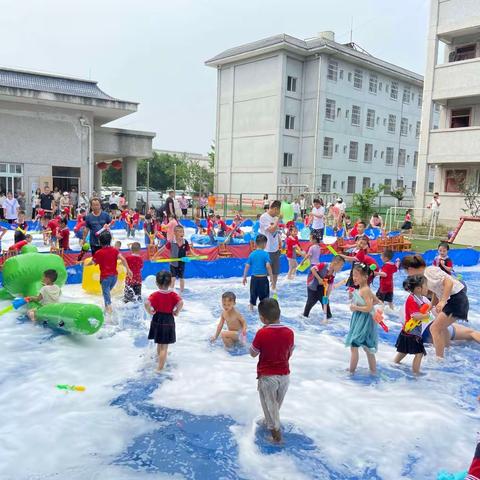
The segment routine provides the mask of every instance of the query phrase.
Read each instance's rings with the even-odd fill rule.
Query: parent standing
[[[91,212],[85,217],[85,226],[83,234],[82,244],[84,243],[89,232],[90,232],[90,238],[89,242],[91,247],[92,255],[101,248],[98,234],[102,229],[108,227],[112,221],[110,215],[103,211],[101,207],[101,202],[99,198],[92,198],[90,201]]]
[[[172,189],[168,192],[168,196],[165,202],[164,211],[168,219],[169,218],[176,217],[175,206],[174,197],[175,199],[175,193]]]
[[[17,219],[20,206],[17,200],[13,195],[12,192],[8,192],[7,197],[4,201],[3,205],[5,218],[9,224],[15,223]]]
[[[313,206],[311,212],[312,221],[311,226],[311,234],[316,237],[320,241],[322,241],[324,233],[325,226],[324,221],[325,214],[325,210],[322,199],[317,198],[313,200]]]
[[[274,200],[270,205],[268,210],[260,216],[260,221],[259,232],[267,237],[267,242],[265,250],[269,254],[271,263],[272,273],[272,291],[273,295],[276,295],[276,289],[277,281],[280,270],[280,245],[281,235],[278,227],[281,204],[280,200]]]
[[[421,255],[413,255],[404,257],[402,261],[402,267],[406,270],[408,275],[424,275],[427,280],[427,284],[428,288],[434,295],[432,302],[438,315],[431,325],[430,329],[437,357],[443,358],[445,348],[448,344],[451,336],[448,327],[453,324],[456,320],[463,320],[468,321],[469,303],[465,285],[438,267],[432,266],[427,267],[425,261]],[[439,300],[435,305],[435,296]]]
[[[43,193],[41,193],[40,198],[40,208],[48,212],[52,212],[52,204],[54,200],[54,197],[50,190],[51,189],[47,186],[46,186]]]

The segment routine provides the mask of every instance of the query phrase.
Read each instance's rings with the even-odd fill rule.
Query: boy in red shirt
[[[118,250],[110,245],[112,238],[111,233],[106,229],[99,237],[100,249],[96,251],[92,258],[93,263],[99,265],[100,271],[100,280],[105,306],[105,310],[107,314],[112,314],[113,310],[111,304],[111,291],[114,287],[117,281],[118,274],[117,269],[117,258],[121,261],[125,268],[127,273],[127,277],[131,277],[132,273],[125,259]]]
[[[70,249],[69,245],[70,231],[67,225],[68,223],[67,219],[66,218],[62,218],[59,223],[59,228],[57,234],[57,239],[59,244],[59,248],[64,250],[68,250]]]
[[[50,241],[51,245],[55,245],[57,240],[57,232],[59,225],[58,219],[56,218],[52,218],[51,220],[50,218],[47,224],[46,233],[50,233]]]
[[[85,209],[80,209],[78,213],[77,218],[76,224],[74,228],[74,233],[76,238],[81,239],[83,239],[83,230],[86,224],[85,219]]]
[[[294,334],[291,329],[280,324],[280,309],[277,301],[271,297],[260,301],[258,308],[260,320],[265,326],[258,330],[250,348],[250,353],[252,357],[260,356],[257,367],[258,390],[261,404],[265,417],[266,428],[271,432],[273,443],[280,443],[282,439],[280,425],[279,412],[289,385],[289,362],[294,346]]]
[[[21,251],[22,248],[32,242],[33,238],[30,234],[25,235],[25,239],[18,242],[14,244],[9,247],[9,251]]]
[[[141,300],[142,276],[142,270],[144,263],[142,257],[140,256],[141,246],[139,242],[133,242],[130,246],[131,254],[125,257],[127,263],[132,273],[131,277],[126,279],[124,294],[124,302],[127,303]]]
[[[209,237],[213,246],[214,245],[216,244],[215,235],[216,235],[215,228],[214,214],[209,214],[207,220],[207,234]]]
[[[398,265],[391,261],[393,257],[393,250],[386,250],[381,254],[381,258],[384,263],[380,270],[377,274],[380,278],[379,288],[376,293],[376,297],[383,302],[387,302],[390,309],[394,310],[393,297],[394,288],[393,277],[398,270]]]
[[[295,277],[298,264],[297,261],[297,255],[301,255],[304,256],[305,254],[301,248],[298,237],[298,231],[295,225],[291,225],[289,228],[288,235],[286,239],[286,254],[288,262],[289,268],[287,276],[287,280],[293,280]]]
[[[224,236],[228,233],[229,229],[225,222],[221,217],[220,215],[216,215],[216,223],[219,228],[218,229],[218,236],[224,237],[222,236]]]

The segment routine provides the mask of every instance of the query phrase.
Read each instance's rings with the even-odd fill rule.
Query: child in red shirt
[[[9,247],[9,251],[21,251],[21,250],[24,246],[29,244],[32,242],[33,238],[30,234],[27,234],[24,240],[22,240],[14,244]]]
[[[70,231],[67,225],[68,223],[67,219],[63,218],[61,219],[59,223],[59,230],[58,230],[56,238],[57,238],[59,244],[59,248],[64,250],[68,250],[70,249],[69,245]]]
[[[438,254],[435,258],[433,262],[433,266],[437,266],[442,270],[450,275],[451,275],[454,268],[453,262],[448,256],[449,248],[449,244],[446,242],[440,242],[438,246]]]
[[[57,242],[57,232],[59,225],[58,219],[56,218],[49,219],[49,220],[47,224],[46,230],[50,235],[50,242],[52,246],[55,246]]]
[[[81,239],[83,239],[83,230],[85,226],[86,222],[85,221],[85,209],[80,209],[78,214],[77,217],[76,224],[74,228],[74,233],[76,238]]]
[[[287,278],[292,281],[295,277],[298,264],[296,259],[297,255],[305,256],[305,254],[301,248],[298,237],[298,231],[296,226],[292,225],[289,229],[287,238],[286,239],[286,254],[288,261],[289,268]]]
[[[393,250],[385,250],[381,255],[383,265],[377,275],[380,277],[379,288],[376,293],[376,297],[383,302],[387,302],[390,309],[394,310],[393,297],[394,287],[393,276],[398,270],[398,266],[399,260],[395,263],[391,261],[393,257]]]
[[[107,314],[112,314],[113,310],[111,304],[111,290],[114,288],[117,281],[118,274],[117,269],[117,258],[121,261],[125,268],[127,273],[127,277],[131,277],[132,273],[125,259],[118,250],[110,245],[112,238],[111,233],[106,229],[99,237],[100,249],[96,251],[92,258],[93,263],[99,265],[100,271],[100,280],[105,306],[105,310]]]
[[[207,219],[207,234],[209,237],[213,246],[214,245],[216,244],[215,236],[216,234],[215,230],[215,226],[214,215],[210,213]]]
[[[273,443],[280,443],[282,439],[280,425],[279,412],[289,385],[289,361],[294,348],[294,334],[291,329],[280,324],[280,309],[277,301],[272,298],[266,298],[259,303],[258,308],[260,320],[265,326],[258,330],[250,348],[250,353],[253,358],[260,355],[257,367],[258,390],[261,404],[265,417],[266,428],[271,432]]]
[[[127,263],[132,273],[131,277],[126,279],[124,294],[124,302],[127,303],[141,300],[142,278],[142,270],[144,263],[142,257],[140,256],[141,246],[139,242],[133,242],[130,246],[131,254],[125,257]]]
[[[157,345],[158,361],[157,373],[164,368],[168,352],[168,345],[176,342],[175,321],[174,317],[179,314],[183,306],[183,302],[180,296],[176,292],[169,290],[172,279],[170,272],[166,271],[161,271],[156,273],[156,283],[159,289],[151,295],[145,303],[145,308],[148,313],[153,315],[150,327],[148,338],[154,340]]]
[[[353,255],[340,255],[348,262],[352,262],[352,268],[349,277],[347,281],[346,286],[350,288],[356,288],[353,281],[353,269],[355,265],[360,263],[365,264],[370,267],[372,265],[376,265],[375,261],[372,257],[368,256],[368,251],[370,244],[369,239],[366,235],[356,236],[356,245],[355,250]],[[374,270],[369,269],[368,282],[369,286],[373,282],[374,276]]]

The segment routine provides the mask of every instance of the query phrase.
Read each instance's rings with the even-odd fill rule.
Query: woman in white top
[[[427,267],[422,255],[413,255],[403,258],[402,265],[409,275],[424,275],[427,280],[427,285],[429,290],[433,295],[432,302],[435,306],[437,317],[431,325],[430,330],[434,345],[437,357],[443,358],[445,348],[448,344],[451,337],[449,330],[449,326],[453,324],[456,320],[461,320],[468,321],[469,303],[466,293],[466,286],[458,280],[445,272],[441,268],[433,266]]]
[[[14,223],[17,219],[20,206],[16,198],[14,198],[12,192],[8,192],[6,198],[3,203],[4,213],[5,217],[10,224]]]
[[[324,230],[324,226],[325,209],[323,205],[323,201],[320,199],[314,199],[313,204],[312,210],[310,215],[312,220],[311,223],[311,234],[317,238],[321,241],[323,238]]]

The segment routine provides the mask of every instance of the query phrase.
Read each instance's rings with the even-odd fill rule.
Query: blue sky
[[[398,2],[387,0],[239,0],[138,0],[134,2],[121,0],[84,0],[75,3],[56,0],[29,1],[0,0],[1,15],[0,20],[0,65],[53,72],[95,79],[106,92],[118,98],[141,102],[139,112],[115,123],[116,126],[157,132],[155,146],[159,148],[206,153],[214,136],[215,126],[216,70],[204,66],[204,61],[225,49],[279,33],[285,33],[302,38],[314,37],[318,31],[335,30],[337,42],[349,42],[351,22],[353,18],[353,40],[373,55],[423,74],[425,55],[429,0],[405,0]]]

